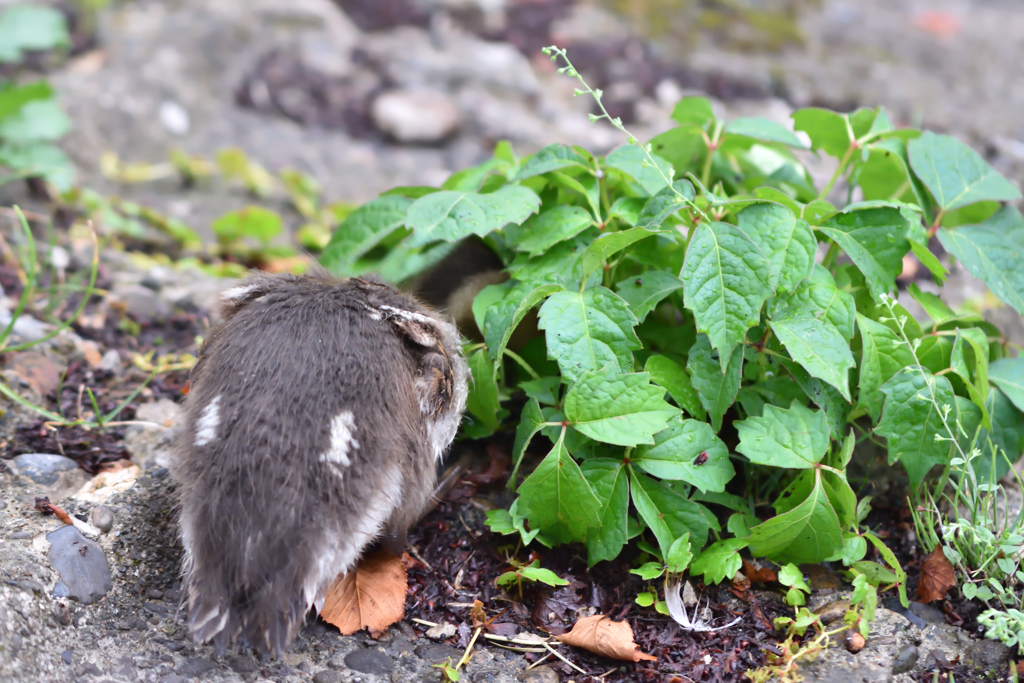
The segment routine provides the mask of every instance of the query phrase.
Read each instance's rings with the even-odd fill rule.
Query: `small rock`
[[[18,582],[18,587],[25,591],[26,591],[41,595],[45,589],[43,585],[39,581],[32,579],[24,579]]]
[[[112,372],[116,376],[120,376],[124,369],[124,365],[118,352],[116,349],[108,349],[103,355],[96,369]]]
[[[525,683],[558,683],[560,679],[557,673],[547,665],[542,665],[523,673],[521,680]]]
[[[347,667],[359,672],[383,675],[391,672],[394,667],[392,660],[386,654],[375,648],[354,650],[345,657],[345,663]]]
[[[313,683],[340,683],[344,680],[340,673],[336,671],[328,669],[320,671],[313,676]]]
[[[456,634],[457,630],[456,626],[447,622],[441,622],[427,631],[426,636],[434,640],[443,640]]]
[[[157,401],[142,404],[137,408],[136,413],[135,420],[140,421],[153,423],[164,426],[169,426],[172,421],[178,416],[181,411],[181,407],[172,400],[167,398],[163,398]]]
[[[147,597],[148,597],[154,600],[158,600],[162,599],[164,595],[163,591],[159,589],[152,588],[147,591]]]
[[[193,657],[185,660],[177,669],[178,673],[191,677],[201,677],[217,668],[216,664],[208,659],[199,657]]]
[[[9,538],[13,540],[18,540],[27,539],[32,537],[32,533],[28,531],[19,531],[11,534]]]
[[[415,90],[396,90],[384,93],[377,97],[370,108],[375,125],[383,132],[402,143],[434,143],[442,141],[453,133],[460,124],[461,116],[454,103],[444,93],[434,90],[419,89]]]
[[[112,527],[114,519],[113,513],[108,507],[100,505],[96,507],[92,510],[91,517],[92,524],[99,529],[101,533],[106,533],[110,531]]]
[[[416,656],[433,664],[443,662],[450,657],[455,662],[463,654],[460,650],[446,645],[429,643],[425,643],[416,647],[414,651]]]
[[[257,670],[259,666],[252,657],[240,656],[230,658],[227,662],[229,667],[238,673],[251,673]]]
[[[14,372],[40,395],[45,396],[51,391],[55,391],[60,384],[61,373],[57,365],[40,352],[34,351],[30,351],[13,354],[6,367]]]
[[[975,642],[964,652],[961,659],[974,669],[981,671],[1005,671],[1012,654],[1011,648],[996,640],[984,639]]]
[[[37,484],[45,486],[51,486],[57,483],[61,473],[80,469],[74,460],[61,455],[40,453],[29,453],[16,456],[12,461],[20,474],[27,477]]]
[[[917,647],[912,644],[907,644],[901,648],[896,657],[893,664],[892,673],[896,675],[909,672],[915,667],[919,657],[919,653]]]
[[[75,342],[78,352],[84,357],[91,367],[97,368],[102,361],[102,356],[99,351],[99,347],[97,343],[91,340],[77,339]]]
[[[84,537],[79,530],[72,526],[65,526],[46,535],[46,539],[51,545],[48,556],[51,564],[60,574],[62,582],[67,588],[67,595],[76,599],[85,604],[92,604],[112,589],[112,581],[108,562],[102,548],[96,543]]]
[[[73,654],[72,650],[66,650],[61,653],[61,658],[66,664],[71,665],[72,663],[72,658]]]
[[[156,292],[140,284],[117,285],[111,292],[108,299],[120,303],[126,312],[139,322],[163,321],[171,314],[170,307],[160,297]]]
[[[169,674],[165,675],[158,679],[158,683],[184,683],[186,679],[179,675],[174,673]]]
[[[52,326],[27,315],[22,314],[16,321],[12,330],[13,335],[23,342],[32,342],[40,340],[53,330]],[[6,310],[0,310],[0,329],[5,329],[10,322],[11,318],[11,313]]]
[[[158,115],[161,122],[168,131],[176,135],[184,135],[189,131],[190,123],[188,112],[178,103],[173,101],[165,101],[159,106]]]
[[[938,625],[946,624],[945,618],[941,610],[931,605],[918,602],[911,602],[908,609],[913,613],[929,624]]]

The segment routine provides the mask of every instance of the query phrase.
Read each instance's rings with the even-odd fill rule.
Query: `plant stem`
[[[830,271],[838,255],[839,249],[838,243],[833,241],[822,262],[822,266]]]
[[[714,126],[711,137],[708,143],[708,153],[703,166],[701,177],[702,184],[706,187],[709,185],[713,158],[719,146],[722,125],[721,121],[715,120]]]
[[[845,170],[848,163],[853,153],[860,146],[853,140],[842,158],[837,168],[828,183],[818,196],[818,199],[825,200],[839,178]]]

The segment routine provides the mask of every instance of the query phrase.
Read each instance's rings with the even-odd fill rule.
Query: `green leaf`
[[[642,347],[633,329],[637,322],[625,301],[603,287],[594,287],[581,293],[564,291],[553,294],[540,309],[538,327],[545,331],[549,356],[557,362],[564,378],[569,381],[575,381],[586,371],[599,369],[612,362],[620,371],[629,371],[633,365],[632,351]]]
[[[654,443],[653,435],[666,428],[669,418],[679,414],[679,409],[664,401],[664,389],[650,384],[650,376],[645,373],[620,374],[614,367],[584,373],[566,395],[564,409],[566,418],[578,431],[595,440],[625,446]]]
[[[665,572],[665,566],[657,562],[647,562],[640,567],[635,569],[631,569],[629,573],[640,576],[645,581],[651,581],[662,576]],[[654,603],[653,597],[650,604]]]
[[[791,360],[777,358],[776,360],[783,366],[798,386],[826,415],[833,439],[837,440],[841,439],[848,415],[852,408],[851,402],[845,399],[835,388],[819,379],[812,377],[798,364]],[[775,405],[785,404],[785,401],[772,400]]]
[[[1000,389],[989,390],[986,409],[991,418],[992,430],[980,428],[977,439],[977,445],[983,455],[973,462],[977,475],[981,481],[998,481],[1009,471],[1010,465],[1024,450],[1024,417],[1021,413]],[[995,475],[992,479],[992,460],[995,459]],[[992,443],[992,449],[988,443],[990,439]]]
[[[330,241],[320,256],[320,263],[333,274],[341,276],[349,274],[352,264],[367,253],[384,239],[404,224],[406,212],[413,201],[405,197],[392,195],[379,197],[364,204],[351,213],[335,230]]]
[[[636,219],[635,225],[654,230],[660,228],[667,219],[678,211],[687,207],[684,197],[692,201],[695,196],[692,184],[684,179],[674,182],[672,188],[667,187],[648,199]]]
[[[803,149],[808,147],[785,126],[775,121],[759,117],[741,117],[729,122],[724,129],[724,133],[728,135],[739,135],[770,143],[778,143],[792,147]]]
[[[739,345],[733,349],[733,357],[728,364],[724,374],[721,368],[721,361],[715,358],[706,335],[699,335],[689,353],[687,367],[692,380],[692,385],[697,392],[701,403],[711,417],[713,427],[716,432],[721,429],[723,415],[735,401],[740,386],[743,351]]]
[[[0,166],[6,166],[20,173],[40,177],[52,185],[61,193],[71,190],[74,184],[75,174],[74,168],[64,151],[52,143],[44,142],[33,142],[22,144],[3,142],[0,146]]]
[[[813,232],[807,222],[797,218],[788,208],[775,204],[755,204],[740,211],[737,217],[739,228],[756,243],[767,257],[771,266],[771,286],[778,292],[788,292],[812,273],[817,245]]]
[[[560,286],[551,284],[539,286],[523,293],[519,286],[513,288],[502,301],[488,309],[485,315],[483,329],[488,350],[493,361],[494,372],[497,373],[502,363],[506,347],[517,326],[531,309],[546,298],[561,290]]]
[[[599,525],[600,503],[584,477],[579,467],[566,450],[563,439],[559,439],[552,450],[524,482],[520,485],[518,503],[520,512],[527,517],[532,527],[561,541],[580,540],[585,539],[587,528]]]
[[[681,536],[674,541],[665,556],[666,570],[670,573],[681,573],[686,570],[693,558],[693,554],[689,538],[689,532]]]
[[[603,266],[609,257],[635,243],[658,233],[641,227],[635,227],[623,231],[608,233],[601,235],[585,250],[582,259],[582,273],[581,280],[585,282],[594,271]]]
[[[526,252],[533,256],[544,252],[557,243],[572,238],[594,223],[593,216],[583,208],[576,206],[557,206],[549,211],[545,211],[528,219],[522,226],[522,231],[516,246],[517,250]]]
[[[747,542],[739,538],[733,538],[718,541],[704,549],[689,568],[691,576],[703,575],[705,582],[717,584],[734,576],[742,568],[742,558],[739,551],[747,546]]]
[[[997,386],[1016,407],[1020,411],[1024,412],[1024,358],[1004,358],[991,363],[988,368],[988,377],[990,382]],[[1012,459],[1019,454],[1009,453]]]
[[[21,60],[23,51],[47,50],[59,47],[66,47],[70,45],[70,38],[63,14],[54,8],[42,6],[25,5],[8,6],[0,15],[0,62],[16,62]]]
[[[517,428],[512,452],[514,467],[507,484],[510,488],[516,485],[516,477],[526,449],[533,437],[544,427],[545,421],[542,411],[538,402],[535,398],[531,398],[523,408]]]
[[[604,458],[593,458],[585,461],[581,467],[583,473],[599,501],[599,524],[589,531],[587,539],[588,565],[592,566],[602,560],[612,560],[618,556],[628,539],[628,518],[629,500],[627,471],[622,461]]]
[[[656,434],[653,446],[640,446],[631,456],[631,460],[642,470],[661,479],[684,481],[695,486],[702,491],[722,492],[735,474],[726,446],[716,435],[708,423],[695,420],[685,420],[675,416],[669,422],[668,428]]]
[[[847,341],[835,326],[830,322],[790,310],[795,317],[773,318],[770,323],[772,330],[790,354],[811,376],[816,377],[835,387],[848,402],[852,401],[849,386],[849,370],[856,365]]]
[[[855,330],[854,326],[856,310],[854,299],[848,292],[838,288],[831,273],[816,263],[809,278],[799,283],[795,289],[789,293],[776,298],[772,306],[771,317],[781,319],[808,316],[831,323],[846,340],[852,339]]]
[[[652,138],[649,143],[654,154],[670,163],[681,174],[686,170],[696,171],[699,167],[699,162],[708,150],[704,132],[700,127],[693,125],[682,125],[668,130]]]
[[[70,120],[55,99],[36,99],[27,102],[15,113],[5,118],[0,118],[0,139],[13,140],[19,143],[42,141],[56,141],[67,133],[70,128]],[[0,92],[0,98],[4,94]]]
[[[807,108],[796,111],[792,115],[795,130],[806,132],[811,139],[813,151],[822,150],[831,156],[838,158],[843,157],[853,141],[848,123],[847,115],[837,113],[829,110],[817,108]]]
[[[511,277],[524,282],[530,282],[536,285],[545,282],[559,282],[568,288],[575,280],[572,276],[573,271],[580,260],[587,241],[581,235],[572,240],[558,243],[545,253],[529,259],[526,254],[518,254],[507,269]]]
[[[790,562],[795,564],[820,563],[842,546],[839,518],[830,503],[821,479],[820,470],[815,470],[813,485],[807,498],[801,503],[790,510],[752,528],[750,536],[746,538],[752,554],[756,556],[766,556],[779,563]]]
[[[723,372],[727,367],[734,347],[744,342],[746,331],[758,323],[762,306],[771,292],[771,268],[765,254],[739,227],[725,223],[700,223],[691,239],[682,271],[680,276],[684,284],[685,306],[694,313],[698,331],[707,334],[712,346],[719,351]]]
[[[531,565],[520,569],[518,573],[524,579],[540,582],[553,587],[569,585],[569,581],[558,577],[553,571],[536,566],[536,561]]]
[[[895,279],[902,271],[902,258],[910,249],[910,243],[905,237],[908,225],[906,217],[896,208],[883,207],[862,209],[840,214],[821,225],[818,229],[839,244],[864,275],[873,297],[877,299],[881,294],[891,292],[895,286]]]
[[[908,153],[911,166],[917,176],[929,190],[940,210],[945,212],[983,200],[1014,201],[1021,198],[1020,190],[988,165],[980,155],[963,142],[951,136],[926,132],[908,143]]]
[[[713,108],[709,99],[701,96],[688,96],[682,98],[674,107],[671,118],[682,125],[692,125],[701,127],[714,118]]]
[[[417,199],[409,208],[406,217],[406,225],[415,232],[410,238],[411,244],[420,245],[439,240],[453,242],[473,234],[483,236],[510,223],[520,224],[540,208],[540,199],[533,191],[523,186],[509,185],[489,194],[471,192],[439,191]]]
[[[951,229],[941,229],[937,233],[942,246],[959,260],[971,275],[983,281],[1000,300],[1014,308],[1019,313],[1024,315],[1024,270],[1019,266],[1024,260],[1024,234],[1020,230],[1007,233],[998,228],[1007,220],[1007,214],[1021,216],[1013,207],[1005,207],[981,224]]]
[[[631,227],[637,224],[640,214],[646,204],[651,200],[639,197],[619,197],[609,210],[606,222],[611,219],[616,217],[621,219]]]
[[[908,473],[912,490],[916,489],[933,466],[944,466],[948,463],[953,446],[951,440],[936,441],[936,435],[949,440],[950,435],[944,425],[940,411],[945,405],[951,409],[950,425],[955,418],[956,402],[951,385],[945,376],[934,376],[925,368],[915,365],[902,369],[879,390],[885,395],[881,419],[874,431],[888,439],[889,465],[900,461]]]
[[[920,262],[928,269],[936,283],[940,285],[945,284],[949,272],[928,247],[914,240],[910,240],[911,249]]]
[[[830,430],[824,411],[814,411],[794,401],[788,410],[767,404],[761,417],[751,417],[735,423],[740,442],[736,449],[754,463],[776,467],[799,469],[809,469],[819,462],[827,451],[830,439]]]
[[[666,296],[683,287],[682,281],[667,271],[657,270],[648,270],[637,276],[628,278],[617,283],[615,287],[617,294],[626,301],[638,321],[642,322],[647,316]]]
[[[666,389],[679,406],[685,410],[689,415],[700,420],[705,420],[706,412],[701,403],[697,392],[692,385],[690,377],[680,365],[673,360],[663,355],[652,355],[648,359],[643,370],[650,374],[652,382]]]
[[[883,397],[879,389],[903,368],[914,364],[914,355],[905,343],[887,326],[857,313],[857,321],[862,341],[862,354],[860,364],[858,405],[866,410],[871,417],[873,422],[877,422],[882,411]]]
[[[673,176],[672,164],[657,156],[653,156],[658,168],[653,167],[643,150],[637,145],[627,143],[613,150],[606,156],[605,166],[620,170],[637,180],[647,193],[653,196],[669,185],[665,178],[671,180]]]
[[[37,81],[23,85],[15,86],[0,81],[0,120],[10,118],[30,102],[41,100],[52,100],[55,96],[52,88],[47,81]]]
[[[586,158],[570,146],[562,144],[553,144],[545,147],[527,159],[513,179],[515,181],[520,181],[538,175],[565,168],[574,168],[589,169],[590,166]]]
[[[500,421],[498,415],[500,405],[497,386],[494,379],[493,366],[484,349],[479,349],[468,357],[467,361],[472,374],[472,382],[467,400],[466,407],[470,414],[484,426],[489,434],[497,430]]]
[[[667,556],[669,550],[676,539],[689,532],[693,547],[702,547],[706,542],[710,526],[702,511],[702,506],[683,497],[673,490],[651,478],[631,471],[630,476],[630,485],[631,496],[635,507],[644,521],[657,539],[662,554]]]
[[[250,237],[266,244],[283,232],[282,222],[280,217],[277,213],[258,206],[250,206],[245,208],[230,212],[217,219],[212,225],[212,230],[219,240],[228,242],[243,238]]]

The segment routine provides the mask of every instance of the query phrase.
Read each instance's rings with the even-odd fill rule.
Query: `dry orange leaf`
[[[638,651],[630,625],[626,622],[614,622],[604,615],[596,615],[579,619],[570,632],[556,637],[561,641],[567,644],[585,649],[596,654],[615,659],[637,662],[642,661],[657,661],[656,657]]]
[[[377,552],[363,558],[355,569],[343,575],[339,575],[328,590],[320,617],[340,630],[343,635],[351,635],[365,628],[375,637],[404,616],[404,606],[407,589],[407,577],[401,558],[386,552]]]
[[[918,585],[918,598],[921,602],[926,603],[944,599],[949,589],[956,585],[956,581],[954,569],[944,554],[941,545],[937,545],[934,551],[927,556],[921,563],[920,577]]]

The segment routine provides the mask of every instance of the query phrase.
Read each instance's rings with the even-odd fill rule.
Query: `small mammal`
[[[410,296],[371,278],[338,280],[325,275],[302,276],[254,274],[221,295],[222,324],[210,332],[194,368],[172,471],[178,487],[190,630],[197,642],[213,641],[219,650],[239,639],[262,656],[281,656],[299,630],[310,607],[321,608],[326,590],[337,574],[351,570],[365,548],[378,539],[391,550],[401,552],[409,525],[417,521],[433,496],[438,460],[454,438],[466,404],[468,371],[455,324]]]

